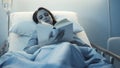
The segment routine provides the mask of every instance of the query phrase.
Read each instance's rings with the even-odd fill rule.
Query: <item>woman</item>
[[[69,43],[70,42],[63,42],[56,44],[48,44],[45,46],[40,46],[38,42],[39,41],[37,37],[37,33],[35,31],[32,36],[28,43],[27,47],[24,50],[27,52],[8,52],[3,55],[2,53],[0,57],[0,68],[112,68],[112,65],[108,63],[104,57],[99,54],[92,48],[84,45],[80,40],[80,39],[75,36],[73,41]],[[42,23],[42,21],[43,21],[50,24],[54,26],[57,22],[54,17],[51,13],[51,12],[46,9],[42,7],[43,8],[39,8],[33,15],[33,20],[37,23],[35,24]],[[53,37],[56,37],[52,39],[54,40],[56,38],[59,33],[58,31],[57,33],[55,28],[53,28]],[[2,51],[1,47],[0,48]],[[2,47],[5,48],[7,47]],[[28,54],[31,53],[33,54]],[[61,32],[60,33],[61,35]]]

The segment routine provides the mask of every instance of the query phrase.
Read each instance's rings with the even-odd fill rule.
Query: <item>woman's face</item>
[[[48,12],[43,9],[44,10],[39,10],[37,14],[37,18],[40,23],[42,21],[50,24],[54,23],[53,22],[53,20],[51,16]]]

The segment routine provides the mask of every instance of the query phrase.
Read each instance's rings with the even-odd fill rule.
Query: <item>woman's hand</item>
[[[55,40],[59,41],[63,38],[64,34],[64,30],[58,30],[58,33],[55,39]]]
[[[53,41],[53,42],[57,42],[61,40],[63,38],[64,34],[64,30],[60,30],[60,29],[53,28],[53,29],[50,34],[49,39]]]
[[[34,45],[32,46],[31,46],[24,48],[24,51],[29,54],[32,54],[36,51],[42,46],[38,45]]]

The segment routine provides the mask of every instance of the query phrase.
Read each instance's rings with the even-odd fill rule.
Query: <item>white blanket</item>
[[[62,43],[51,45],[46,46],[42,47],[36,51],[33,55],[25,53],[26,52],[9,52],[4,55],[0,58],[0,68],[86,68],[84,67],[91,68],[113,68],[110,66],[112,65],[105,62],[105,58],[102,57],[102,56],[95,52],[95,50],[89,47],[81,46],[76,46],[75,44],[67,43],[69,42],[64,42]]]

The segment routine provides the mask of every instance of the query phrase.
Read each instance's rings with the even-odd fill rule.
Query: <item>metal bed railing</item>
[[[109,56],[109,60],[113,65],[116,59],[119,63],[120,61],[120,56],[106,49],[101,47],[98,45],[91,43],[91,46],[94,48],[104,56],[107,56],[105,55]]]

